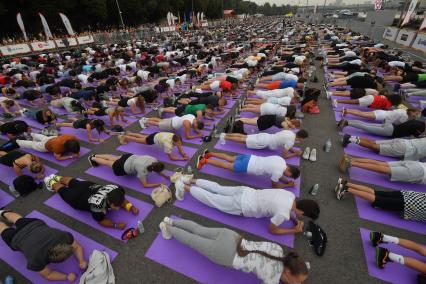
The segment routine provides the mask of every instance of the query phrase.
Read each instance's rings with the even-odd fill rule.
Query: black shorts
[[[353,99],[358,99],[365,96],[366,94],[366,93],[365,89],[359,88],[355,88],[351,90],[350,91],[350,98]]]
[[[89,181],[81,181],[76,179],[72,179],[69,183],[68,186],[65,186],[58,190],[58,192],[63,200],[68,204],[75,209],[81,210],[78,205],[81,193],[86,191],[90,189],[88,188],[96,183],[94,183]]]
[[[1,236],[4,242],[11,248],[11,243],[14,236],[23,228],[27,225],[33,222],[38,221],[43,222],[38,219],[32,218],[27,218],[23,217],[23,218],[18,219],[15,224],[15,228],[11,228],[11,227],[4,230],[1,234]]]
[[[375,191],[375,200],[372,204],[372,207],[390,211],[404,212],[404,199],[402,193],[399,191]]]
[[[124,169],[124,165],[128,158],[132,156],[134,154],[123,154],[120,158],[113,163],[112,166],[113,171],[116,176],[123,176],[127,175],[127,174]]]
[[[275,115],[263,115],[259,117],[257,121],[257,126],[260,131],[262,131],[270,128],[275,125],[276,117]]]
[[[154,138],[157,133],[158,135],[158,132],[154,132],[156,133],[153,133],[147,136],[146,139],[146,143],[147,145],[151,145],[155,144],[154,142]]]
[[[118,106],[125,107],[123,108],[128,107],[127,103],[130,98],[121,98],[119,102],[118,101]]]
[[[417,82],[418,80],[418,74],[416,73],[407,73],[403,78],[402,83],[413,82]]]
[[[175,115],[178,116],[183,116],[185,112],[186,106],[187,105],[182,105],[178,107],[175,110]]]

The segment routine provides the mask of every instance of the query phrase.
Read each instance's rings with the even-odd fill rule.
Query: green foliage
[[[18,0],[16,1],[0,1],[0,24],[2,28],[0,36],[8,35],[19,34],[19,28],[16,22],[16,15],[19,11],[22,15],[28,34],[33,35],[40,33],[42,29],[40,20],[38,16],[38,12],[42,13],[46,18],[53,33],[64,33],[64,28],[58,13],[61,12],[67,15],[73,27],[77,31],[104,29],[110,27],[119,27],[120,21],[116,0],[40,0],[34,1]],[[208,19],[221,18],[223,9],[234,9],[237,14],[254,14],[259,13],[267,15],[282,15],[289,12],[294,11],[294,7],[287,5],[283,5],[279,6],[266,3],[260,6],[253,2],[245,0],[118,0],[125,25],[130,26],[136,26],[146,23],[159,23],[165,20],[166,14],[170,11],[175,15],[180,14],[182,21],[184,13],[189,13],[193,6],[195,12],[204,12]]]

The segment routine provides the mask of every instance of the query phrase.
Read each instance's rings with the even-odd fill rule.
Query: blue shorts
[[[241,173],[247,173],[247,170],[251,155],[237,155],[236,159],[234,163],[234,167],[233,168],[234,172]]]
[[[280,89],[282,89],[290,87],[295,88],[297,85],[297,81],[293,80],[285,80],[281,81],[280,85]]]

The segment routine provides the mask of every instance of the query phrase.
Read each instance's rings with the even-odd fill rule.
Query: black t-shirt
[[[42,124],[47,123],[45,122],[50,123],[52,120],[52,116],[47,116],[46,118],[46,122],[43,116],[43,110],[41,110],[36,112],[36,118],[37,122],[41,123]]]
[[[74,240],[73,236],[69,233],[47,226],[42,220],[37,220],[28,224],[19,230],[12,239],[11,243],[11,247],[16,250],[20,251],[25,255],[27,262],[27,268],[30,270],[39,272],[45,268],[45,266],[49,264],[48,255],[49,249],[59,244],[72,244]]]
[[[24,132],[28,131],[28,127],[29,127],[27,123],[23,121],[17,120],[15,121],[7,122],[1,125],[0,126],[0,132],[3,134],[18,135],[23,133]],[[24,126],[20,129],[23,131],[18,130],[20,127],[17,125],[21,125]]]
[[[419,137],[425,130],[425,123],[421,121],[417,120],[409,120],[399,125],[395,125],[392,137],[396,138],[407,137],[412,135],[415,137]]]

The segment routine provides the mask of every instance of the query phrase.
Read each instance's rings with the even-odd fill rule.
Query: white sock
[[[390,251],[388,256],[391,261],[398,263],[402,265],[404,265],[405,264],[404,257],[401,255],[396,254],[391,252]]]
[[[385,235],[384,233],[383,238],[383,242],[387,243],[398,244],[399,244],[399,238],[393,236]]]

